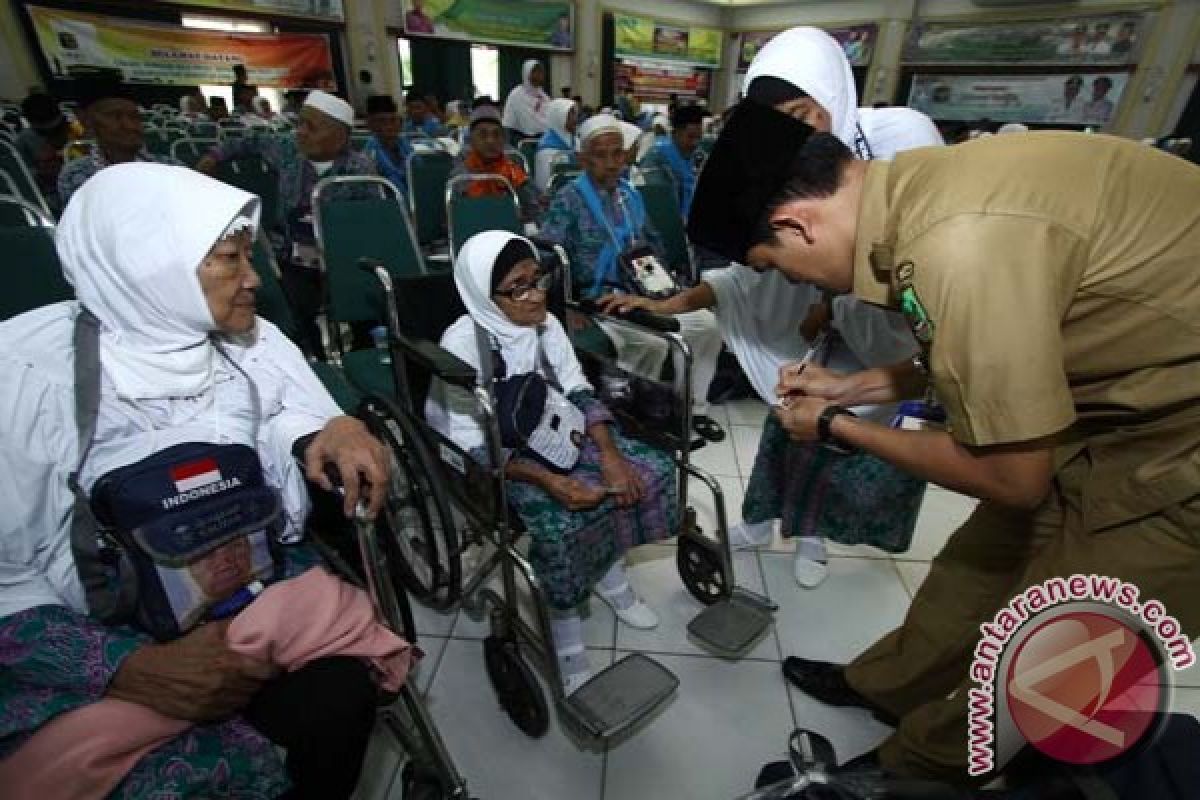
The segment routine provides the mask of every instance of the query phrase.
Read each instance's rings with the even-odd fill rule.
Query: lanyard
[[[623,251],[624,247],[605,210],[603,204],[589,175],[585,173],[577,180],[582,195],[592,213],[606,229],[613,243],[617,257]],[[636,242],[636,232],[634,228],[634,220],[625,205],[623,195],[623,186],[619,183],[614,192],[614,200],[629,230],[630,246]]]
[[[860,125],[856,123],[856,132],[854,142],[855,153],[858,158],[870,160],[874,158],[873,151]]]

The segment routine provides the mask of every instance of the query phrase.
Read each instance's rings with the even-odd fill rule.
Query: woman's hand
[[[225,636],[229,620],[205,625],[170,643],[144,645],[128,656],[114,675],[106,695],[152,708],[168,717],[196,722],[204,722],[226,718],[245,708],[263,683],[277,675],[277,669],[270,664],[233,652],[226,644]]]
[[[607,495],[603,488],[591,486],[585,483],[566,476],[555,475],[549,481],[548,485],[544,487],[549,494],[569,511],[580,511],[592,509],[601,504]]]
[[[344,489],[344,512],[347,517],[352,517],[359,499],[364,496],[368,502],[368,514],[372,519],[383,506],[387,496],[390,464],[386,448],[366,427],[361,420],[346,415],[330,420],[309,445],[305,454],[305,465],[308,479],[328,491],[334,488],[325,473],[326,464],[337,466]]]
[[[605,453],[601,456],[601,469],[606,485],[610,489],[617,490],[614,495],[618,507],[625,508],[635,505],[644,497],[645,487],[633,466],[617,451]]]
[[[793,396],[806,396],[820,398],[830,402],[848,405],[854,404],[847,400],[853,389],[853,376],[842,374],[810,363],[806,364],[798,362],[780,367],[779,378],[776,393],[781,399]]]
[[[774,408],[772,412],[792,440],[800,442],[812,442],[818,439],[817,421],[822,411],[831,404],[828,400],[797,395],[787,399],[784,404]]]

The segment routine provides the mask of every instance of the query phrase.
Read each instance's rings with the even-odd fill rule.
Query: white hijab
[[[769,76],[783,80],[808,94],[828,112],[831,118],[831,132],[854,151],[859,123],[856,85],[851,67],[840,44],[825,31],[811,27],[796,27],[779,34],[769,41],[757,55],[750,66],[745,78],[744,91],[748,93],[750,85],[756,77]]]
[[[138,400],[197,396],[212,385],[215,353],[210,337],[216,328],[196,271],[213,246],[235,227],[258,226],[259,198],[189,169],[145,162],[135,162],[111,166],[97,173],[74,194],[63,215],[55,240],[66,279],[74,286],[78,300],[101,321],[100,352],[102,367],[121,398]]]
[[[571,112],[576,106],[575,101],[565,98],[559,98],[550,102],[545,113],[546,127],[556,133],[570,146],[574,140],[574,134],[566,129],[566,125]]]
[[[530,77],[534,68],[541,63],[535,59],[525,61],[522,70],[522,83],[510,92],[505,104],[502,122],[504,127],[518,130],[528,135],[540,135],[547,127],[546,115],[550,98],[541,88],[534,86]]]

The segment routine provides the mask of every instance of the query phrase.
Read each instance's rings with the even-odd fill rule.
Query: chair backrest
[[[453,160],[448,153],[441,151],[413,152],[408,159],[410,206],[413,210],[417,239],[420,245],[424,246],[446,238],[447,234],[447,221],[444,194],[448,178],[453,169]]]
[[[192,167],[219,144],[218,139],[214,138],[184,137],[177,140],[172,144],[171,155],[176,159],[187,166]]]
[[[279,223],[280,204],[279,176],[277,171],[267,162],[259,156],[253,155],[243,158],[225,160],[219,164],[214,174],[217,179],[248,192],[258,195],[262,203],[261,219],[265,227],[272,228]]]
[[[193,120],[188,123],[189,136],[197,138],[216,138],[218,134],[219,128],[215,122],[204,120]]]
[[[526,171],[529,172],[529,168],[536,163],[536,156],[539,139],[535,138],[527,138],[520,141],[517,146],[517,149],[524,159],[526,166]]]
[[[361,269],[360,260],[368,257],[382,262],[396,280],[423,274],[426,270],[398,189],[385,179],[372,176],[333,176],[319,182],[313,192],[314,227],[325,273],[329,315],[334,323],[381,322],[387,318],[383,291],[376,278]]]
[[[535,162],[527,158],[520,150],[511,147],[505,149],[505,155],[516,164],[518,164],[529,177],[533,178],[532,166]]]
[[[515,190],[505,177],[497,174],[482,174],[458,174],[447,183],[445,197],[451,257],[455,258],[459,249],[472,235],[489,230],[504,230],[518,234],[523,234],[519,204]],[[503,185],[503,194],[490,194],[479,197],[469,197],[464,192],[472,182],[485,182]]]
[[[173,127],[160,127],[156,128],[146,127],[144,131],[146,147],[152,153],[162,156],[170,155],[173,143],[185,137],[181,129]]]
[[[675,188],[672,182],[660,180],[652,180],[648,178],[646,183],[637,188],[645,204],[648,219],[662,238],[668,266],[691,277],[692,273],[691,260],[686,231]],[[658,170],[647,170],[648,174]]]
[[[552,197],[560,190],[569,183],[575,180],[583,172],[579,168],[572,169],[556,170],[553,174],[547,188],[547,194]]]
[[[280,282],[278,268],[269,243],[261,229],[254,245],[252,262],[261,283],[256,295],[257,314],[275,325],[291,340],[298,341],[300,328]]]
[[[452,273],[447,272],[402,278],[394,283],[394,288],[398,317],[403,335],[413,339],[438,343],[446,329],[458,319],[467,313],[457,289]],[[431,375],[412,364],[405,364],[414,409],[420,414],[424,407],[431,380]]]
[[[73,290],[63,276],[54,241],[54,226],[52,220],[35,206],[19,198],[0,197],[0,209],[10,205],[18,205],[21,211],[38,219],[38,225],[25,224],[14,226],[0,225],[0,249],[5,253],[5,262],[15,268],[6,270],[5,289],[0,295],[0,321],[46,305],[74,298]],[[6,209],[2,216],[10,215]]]
[[[17,150],[10,142],[0,141],[0,172],[6,173],[15,187],[19,192],[19,197],[37,208],[48,217],[52,217],[52,213],[27,166],[23,158]]]

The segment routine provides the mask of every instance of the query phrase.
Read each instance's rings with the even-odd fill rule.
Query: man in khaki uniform
[[[900,774],[966,781],[968,669],[981,624],[1023,589],[1051,577],[1094,573],[1122,578],[1163,603],[1191,639],[1200,632],[1200,169],[1151,148],[1111,137],[1041,132],[907,152],[890,163],[854,161],[842,145],[777,112],[743,103],[726,127],[701,176],[688,226],[693,240],[730,258],[906,312],[926,353],[926,361],[842,377],[816,367],[782,369],[780,417],[794,438],[837,443],[870,452],[917,475],[984,501],[938,555],[903,624],[845,667],[793,657],[784,668],[790,680],[826,703],[867,706],[899,722],[876,756],[885,769]],[[894,430],[857,419],[842,407],[920,396],[925,384],[923,366],[948,414],[948,430]]]

